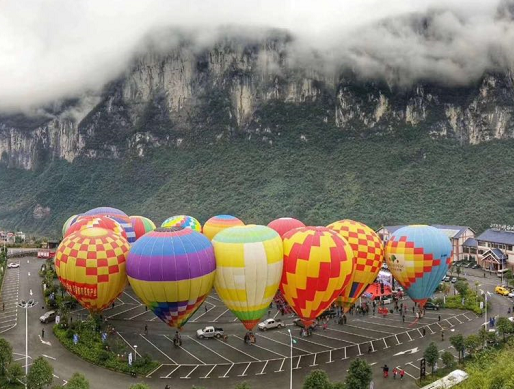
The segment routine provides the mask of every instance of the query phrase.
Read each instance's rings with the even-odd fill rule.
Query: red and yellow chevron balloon
[[[370,228],[364,224],[353,220],[345,219],[331,224],[327,227],[335,231],[349,243],[352,249],[354,255],[355,267],[352,280],[348,286],[337,299],[338,303],[342,306],[345,312],[347,312],[370,284],[374,282],[382,266],[384,259],[384,247],[382,242],[378,235]]]
[[[116,221],[107,216],[79,216],[76,220],[67,230],[64,236],[64,238],[80,230],[87,228],[91,228],[95,227],[102,228],[113,231],[127,240],[127,235],[125,231],[121,225]]]
[[[353,253],[350,245],[334,231],[325,227],[306,227],[293,230],[285,234],[283,239],[284,251],[284,268],[280,288],[281,292],[288,303],[304,323],[306,327],[311,325],[318,315],[327,309],[350,283],[354,267]]]
[[[101,228],[88,228],[78,231],[66,237],[58,247],[55,258],[55,264],[56,272],[60,281],[65,287],[67,291],[77,299],[82,306],[92,312],[100,312],[111,305],[114,300],[121,294],[127,282],[126,261],[130,246],[126,239],[111,231]]]

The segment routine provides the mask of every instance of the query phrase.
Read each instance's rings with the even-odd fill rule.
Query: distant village
[[[24,243],[26,240],[26,236],[22,231],[16,232],[0,231],[0,244],[7,244]]]

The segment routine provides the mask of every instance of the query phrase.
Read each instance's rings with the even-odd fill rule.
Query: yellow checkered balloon
[[[92,312],[100,312],[109,306],[122,292],[127,282],[126,267],[126,260],[130,247],[126,239],[110,230],[95,227],[81,230],[67,236],[61,243],[56,251],[55,262],[56,272],[60,281],[65,287],[67,291],[77,299],[82,306]]]
[[[353,220],[345,219],[326,226],[335,231],[349,243],[353,251],[355,264],[355,269],[352,280],[348,286],[337,299],[338,303],[342,305],[346,313],[362,294],[366,290],[368,286],[374,282],[382,266],[384,259],[384,247],[382,242],[378,235],[370,228],[364,224]]]

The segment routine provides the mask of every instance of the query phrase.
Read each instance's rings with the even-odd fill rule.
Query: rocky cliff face
[[[445,86],[423,83],[402,90],[383,82],[360,81],[350,75],[337,75],[321,71],[316,66],[293,64],[287,54],[287,38],[276,38],[253,44],[232,41],[223,42],[208,50],[196,51],[184,45],[168,53],[149,53],[136,59],[124,75],[104,88],[100,96],[81,97],[56,109],[43,109],[35,118],[21,115],[0,117],[0,155],[3,163],[32,170],[40,163],[49,159],[65,159],[72,162],[77,156],[118,158],[128,151],[143,158],[149,148],[163,145],[181,147],[189,143],[224,141],[237,134],[271,143],[271,134],[295,130],[284,125],[270,125],[266,107],[277,102],[288,106],[301,107],[304,115],[315,109],[321,126],[327,126],[334,132],[356,131],[362,134],[386,134],[400,127],[418,127],[432,136],[455,139],[463,144],[475,144],[493,139],[514,138],[514,81],[512,73],[486,74],[477,84],[464,87]]]

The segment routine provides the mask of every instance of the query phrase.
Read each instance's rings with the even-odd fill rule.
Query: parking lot
[[[283,316],[275,309],[270,309],[269,316],[281,319],[287,324],[285,328],[263,331],[255,330],[256,344],[244,344],[245,328],[223,304],[214,291],[181,331],[182,347],[173,346],[174,329],[168,327],[147,310],[128,287],[112,307],[104,312],[104,316],[116,329],[121,339],[137,352],[137,358],[147,353],[162,364],[147,376],[167,379],[200,379],[256,376],[281,372],[291,367],[290,351],[294,370],[337,362],[343,364],[358,356],[370,356],[387,353],[397,346],[416,344],[416,340],[429,335],[439,334],[443,328],[450,330],[477,317],[473,314],[465,311],[451,310],[427,311],[423,319],[415,320],[410,299],[403,300],[409,307],[404,323],[400,314],[392,313],[385,315],[347,315],[347,324],[336,324],[336,320],[330,320],[326,329],[320,327],[307,337],[300,336],[300,328],[294,325],[292,315]],[[208,325],[222,327],[228,339],[198,339],[195,331]],[[410,372],[408,364],[405,368],[406,374],[418,377],[414,366]],[[73,314],[86,316],[86,311],[78,309]],[[295,342],[291,350],[289,329]],[[145,325],[149,330],[145,334]]]
[[[17,319],[19,288],[20,272],[19,268],[7,268],[5,278],[3,282],[2,293],[0,304],[0,333],[8,331],[17,325]],[[19,263],[19,259],[14,260],[9,260],[8,263]]]

